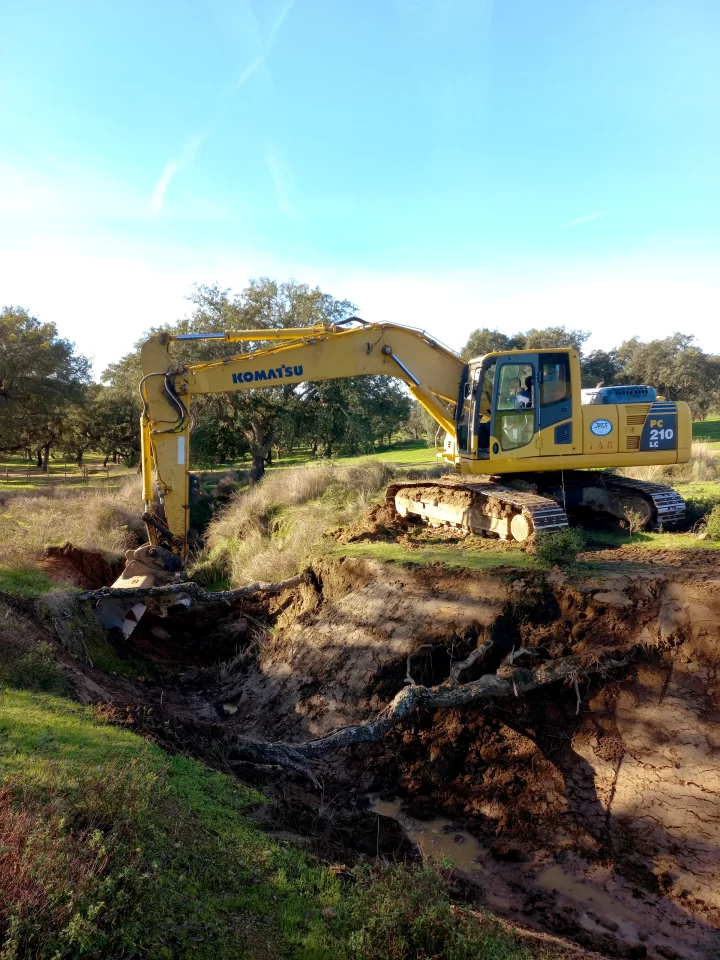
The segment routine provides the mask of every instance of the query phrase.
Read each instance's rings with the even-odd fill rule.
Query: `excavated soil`
[[[63,546],[47,546],[39,563],[40,567],[54,580],[87,589],[98,589],[114,582],[123,570],[124,561],[97,551],[92,551],[78,548],[68,542]]]
[[[79,692],[88,701],[104,701],[107,714],[155,733],[172,749],[193,750],[223,768],[260,779],[274,804],[262,814],[282,830],[312,836],[315,850],[347,861],[359,853],[415,856],[408,823],[426,822],[431,840],[425,854],[444,850],[442,835],[473,855],[457,856],[463,896],[524,927],[553,934],[607,957],[706,960],[720,955],[720,562],[706,552],[652,557],[643,549],[641,559],[594,577],[570,580],[565,574],[416,567],[351,558],[318,562],[299,586],[273,597],[262,596],[144,618],[132,640],[134,652],[152,658],[158,680],[142,684],[75,667]],[[495,641],[481,672],[494,671],[507,654],[522,647],[545,659],[577,654],[586,662],[610,657],[620,665],[576,684],[559,682],[522,696],[455,709],[415,712],[380,743],[351,747],[314,768],[324,787],[321,796],[300,777],[231,759],[235,736],[298,743],[374,717],[408,681],[436,685],[448,677],[451,665],[486,640]],[[462,678],[477,679],[479,667]]]

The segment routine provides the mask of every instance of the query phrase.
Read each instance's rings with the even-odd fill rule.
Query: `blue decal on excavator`
[[[675,403],[663,402],[657,402],[652,404],[643,428],[640,445],[640,451],[673,450],[677,449],[677,408]]]
[[[272,379],[285,378],[303,375],[303,365],[293,366],[281,365],[280,367],[267,370],[245,371],[241,373],[232,373],[232,380],[233,384],[238,384],[243,382],[248,383],[256,381],[264,381]]]

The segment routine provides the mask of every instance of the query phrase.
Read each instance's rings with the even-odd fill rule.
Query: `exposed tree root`
[[[428,710],[460,707],[483,700],[498,699],[520,695],[569,677],[576,685],[578,677],[605,672],[622,666],[627,662],[609,659],[583,663],[577,656],[568,656],[547,662],[531,670],[502,665],[496,673],[486,675],[475,681],[459,684],[448,681],[438,686],[428,687],[415,684],[403,688],[376,718],[366,723],[342,727],[324,737],[299,744],[275,743],[239,738],[233,742],[234,750],[244,759],[254,763],[283,766],[302,773],[315,783],[318,783],[306,763],[352,745],[380,741],[395,726],[415,710],[422,708]]]

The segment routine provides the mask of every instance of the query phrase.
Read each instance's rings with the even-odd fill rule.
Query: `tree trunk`
[[[49,458],[51,446],[49,442],[44,445],[44,453],[42,466],[43,472],[48,473],[49,471]]]
[[[267,431],[266,423],[259,419],[251,421],[250,428],[243,431],[249,443],[252,461],[250,470],[249,481],[251,486],[258,482],[263,477],[265,470],[265,461],[274,439],[272,429]]]
[[[103,467],[106,468],[111,455],[110,453],[107,453],[104,459],[103,463]]]
[[[268,449],[265,459],[265,463],[269,466],[270,464],[271,466],[273,461],[272,452],[272,447],[271,445]]]
[[[42,455],[42,450],[43,449],[39,448],[36,453],[37,467],[38,469],[42,469],[43,464]]]
[[[76,464],[79,469],[82,468],[84,451],[82,449],[78,449],[76,453]]]
[[[257,451],[253,451],[249,477],[249,482],[251,486],[257,483],[263,477],[265,470],[265,456],[264,452]]]

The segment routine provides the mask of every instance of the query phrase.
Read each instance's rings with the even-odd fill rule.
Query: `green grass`
[[[0,593],[29,597],[43,594],[52,589],[57,587],[57,583],[53,581],[42,571],[34,567],[26,567],[16,568],[0,567]]]
[[[0,698],[0,777],[26,805],[34,803],[46,822],[52,808],[63,814],[52,829],[80,833],[90,823],[110,857],[94,894],[115,897],[93,916],[91,910],[59,932],[41,929],[43,917],[26,917],[20,955],[72,957],[82,955],[72,932],[81,922],[94,956],[118,957],[138,953],[150,957],[272,957],[286,955],[301,948],[314,924],[320,923],[320,910],[338,902],[341,888],[327,870],[296,848],[268,838],[247,815],[250,808],[264,801],[260,794],[185,757],[168,757],[160,748],[125,729],[96,720],[89,709],[57,697],[6,689]],[[114,915],[114,929],[105,929],[103,916]],[[41,947],[50,938],[56,954]],[[126,903],[124,893],[139,899]]]
[[[309,464],[336,462],[346,465],[358,464],[371,460],[402,466],[413,465],[434,465],[438,462],[434,448],[429,448],[424,441],[408,441],[389,446],[378,446],[373,453],[356,456],[334,456],[328,460],[315,458],[309,450],[296,452],[290,455],[283,455],[279,460],[275,460],[269,469],[278,468],[294,467]]]
[[[99,720],[90,709],[58,696],[6,688],[0,695],[0,856],[4,867],[0,917],[0,954],[4,958],[31,956],[40,960],[68,960],[80,957],[216,960],[288,958],[330,960],[342,955],[359,960],[438,956],[437,943],[448,960],[530,960],[530,953],[491,918],[452,908],[441,874],[431,866],[359,867],[355,884],[343,885],[326,867],[289,842],[270,838],[248,815],[265,798],[258,792],[185,756],[168,756],[156,745],[122,727]]]
[[[702,440],[710,440],[716,442],[720,442],[720,419],[714,418],[709,418],[704,421],[693,422],[692,427],[692,435],[693,439]]]
[[[471,570],[493,569],[506,566],[525,569],[537,569],[538,564],[532,555],[523,551],[519,544],[504,544],[498,541],[488,540],[486,546],[478,546],[473,549],[464,548],[463,545],[429,544],[410,549],[400,544],[384,542],[362,542],[334,546],[325,552],[325,556],[368,558],[384,562],[396,562],[422,566],[438,563],[451,567],[461,567]]]
[[[593,531],[588,538],[590,547],[599,545],[611,547],[620,547],[643,548],[655,550],[715,550],[720,549],[720,543],[708,540],[698,540],[696,535],[692,534],[661,532],[639,532],[630,537],[627,532],[617,531]]]
[[[74,462],[65,460],[60,455],[56,460],[50,459],[48,474],[38,468],[36,460],[28,461],[23,456],[3,454],[0,458],[0,493],[9,490],[25,490],[39,487],[60,485],[85,489],[101,488],[106,489],[115,489],[125,477],[134,475],[136,469],[109,463],[107,470],[103,467],[104,455],[97,453],[87,453],[84,458],[84,464],[89,472],[88,477]]]

